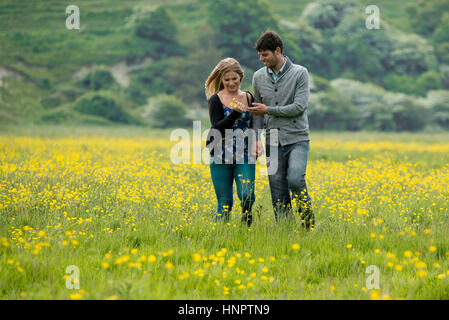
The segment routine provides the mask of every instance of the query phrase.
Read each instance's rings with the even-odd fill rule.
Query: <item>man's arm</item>
[[[263,150],[263,146],[262,146],[260,133],[258,129],[263,129],[264,119],[264,115],[260,114],[259,115],[253,114],[252,113],[253,121],[253,128],[256,132],[256,140],[251,147],[251,154],[254,156],[262,154]],[[262,101],[261,100],[259,89],[255,80],[255,77],[253,76],[252,82],[254,101],[251,101],[251,103],[258,102]]]
[[[250,105],[249,112],[254,116],[262,116],[267,113],[267,109],[266,106],[261,103],[262,99],[257,82],[256,81],[256,74],[254,74],[252,83],[254,94],[255,102],[254,100],[251,107]],[[263,105],[265,107],[261,108],[260,109],[259,105]],[[263,116],[262,118],[262,127],[263,125]]]
[[[252,117],[252,129],[254,129],[256,133],[256,136],[258,141],[260,140],[259,129],[263,129],[264,117],[263,115],[257,115],[253,114]],[[250,103],[249,107],[251,107],[251,104],[256,101],[257,101],[255,95],[252,95],[251,100],[250,98]],[[256,90],[254,84],[254,78],[253,80],[253,91],[256,92]],[[259,92],[257,89],[257,93],[259,96]]]
[[[253,102],[259,103],[261,102],[261,98],[259,89],[258,85],[256,81],[256,74],[253,75],[252,84],[253,89],[254,95],[253,93],[255,101]]]
[[[267,106],[268,114],[280,117],[288,117],[286,118],[296,117],[302,114],[307,108],[310,91],[309,90],[309,77],[307,69],[304,68],[295,85],[295,95],[293,103],[288,105],[280,106]]]

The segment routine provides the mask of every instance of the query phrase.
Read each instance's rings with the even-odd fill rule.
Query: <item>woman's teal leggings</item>
[[[216,220],[223,219],[228,220],[233,204],[233,183],[235,179],[238,197],[241,201],[242,213],[250,212],[255,199],[254,189],[255,173],[255,164],[250,164],[246,163],[242,164],[215,164],[213,161],[210,166],[211,175],[218,202],[216,217]]]

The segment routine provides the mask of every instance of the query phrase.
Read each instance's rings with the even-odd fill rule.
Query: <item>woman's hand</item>
[[[264,149],[261,141],[253,141],[251,147],[251,155],[254,156],[260,156],[264,151]]]
[[[240,102],[238,101],[233,101],[232,105],[234,110],[235,110],[240,113],[241,113],[245,111],[246,111],[246,106]]]

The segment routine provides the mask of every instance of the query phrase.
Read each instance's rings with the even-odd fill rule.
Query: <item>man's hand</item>
[[[252,107],[248,108],[248,110],[251,114],[256,115],[263,115],[268,113],[268,109],[266,105],[261,103],[252,103]]]
[[[264,149],[261,141],[253,141],[251,147],[251,155],[254,156],[260,156],[264,151]]]

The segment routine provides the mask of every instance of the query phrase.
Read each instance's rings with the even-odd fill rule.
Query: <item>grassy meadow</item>
[[[3,127],[0,132],[0,299],[449,299],[449,243],[447,239],[447,227],[449,223],[449,138],[447,134],[345,133],[313,132],[307,172],[307,182],[314,206],[316,229],[303,231],[298,218],[276,224],[271,205],[267,176],[263,174],[264,164],[257,165],[255,220],[250,229],[240,224],[239,202],[236,194],[230,223],[214,223],[216,200],[207,164],[171,164],[170,159],[170,131],[158,131],[142,128]],[[378,267],[380,284],[377,290],[367,285],[367,266]],[[73,265],[79,268],[79,289],[69,289],[65,286],[72,278],[66,268]]]

